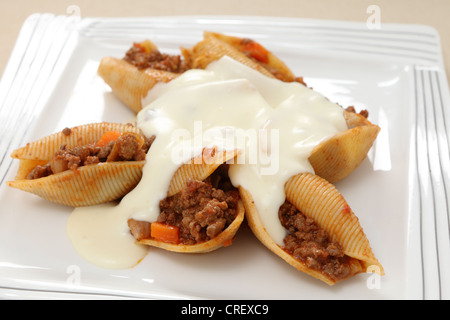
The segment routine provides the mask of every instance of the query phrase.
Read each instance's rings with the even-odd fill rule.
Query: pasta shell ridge
[[[69,170],[59,173],[53,174],[49,176],[31,180],[24,179],[11,181],[6,182],[8,186],[37,195],[49,201],[60,204],[73,207],[89,206],[116,200],[120,198],[132,190],[140,180],[142,176],[142,171],[145,161],[110,162],[84,166],[74,170]]]

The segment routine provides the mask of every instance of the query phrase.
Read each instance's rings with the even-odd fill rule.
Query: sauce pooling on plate
[[[145,108],[137,115],[137,124],[146,136],[157,136],[147,155],[142,177],[138,185],[116,205],[112,204],[90,207],[76,208],[69,218],[67,230],[74,246],[81,256],[97,265],[113,268],[124,268],[133,266],[145,256],[145,248],[134,243],[135,239],[129,233],[127,222],[130,218],[152,222],[157,220],[159,213],[159,202],[166,197],[172,176],[181,165],[201,153],[204,147],[214,146],[220,150],[239,150],[239,155],[231,163],[228,176],[235,187],[241,186],[251,193],[265,228],[275,242],[282,246],[286,232],[278,218],[278,210],[285,200],[284,184],[293,175],[303,172],[314,172],[308,160],[314,147],[336,133],[347,129],[342,108],[319,94],[297,82],[288,83],[266,77],[258,72],[227,57],[212,63],[204,70],[190,70],[168,83],[157,84],[145,98]]]

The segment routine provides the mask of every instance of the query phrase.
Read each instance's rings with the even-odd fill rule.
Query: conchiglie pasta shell
[[[305,173],[294,176],[285,184],[286,195],[286,199],[307,216],[311,218],[322,228],[327,231],[332,240],[342,245],[345,254],[362,262],[365,268],[371,266],[375,266],[379,268],[380,274],[384,274],[383,268],[376,258],[371,248],[368,240],[357,218],[344,198],[332,184],[316,175]]]
[[[110,162],[83,166],[75,170],[67,170],[63,172],[36,179],[30,180],[23,179],[21,180],[8,181],[7,185],[39,196],[47,200],[60,204],[73,207],[87,206],[99,204],[119,199],[132,190],[140,180],[142,175],[142,171],[145,161],[141,161]]]
[[[356,217],[340,193],[327,181],[315,175],[307,173],[295,176],[286,183],[286,198],[299,210],[308,217],[312,218],[319,226],[327,231],[332,240],[340,244],[344,249],[345,254],[352,258],[349,262],[351,270],[347,278],[367,270],[369,266],[375,266],[380,274],[384,274],[384,270],[375,257],[370,247],[367,239]],[[304,263],[296,259],[271,239],[262,223],[250,193],[240,186],[240,194],[246,210],[246,218],[251,229],[257,238],[269,249],[298,270],[310,275],[330,285],[334,285],[338,281],[317,270],[310,268]]]
[[[124,104],[137,113],[142,109],[142,99],[146,97],[150,89],[159,82],[168,82],[176,78],[179,75],[171,72],[158,70],[150,68],[140,70],[135,66],[122,59],[111,57],[104,57],[101,61],[98,68],[98,73],[110,87],[112,91]]]
[[[8,181],[7,185],[24,191],[32,193],[52,202],[75,207],[99,204],[120,198],[133,189],[140,180],[142,175],[142,169],[145,161],[131,161],[111,162],[88,165],[80,167],[75,170],[68,170],[37,179],[30,180],[26,179],[29,172],[38,165],[42,165],[51,160],[60,146],[64,144],[70,149],[76,146],[92,144],[96,142],[108,131],[131,132],[142,135],[141,131],[133,125],[102,122],[83,125],[71,128],[70,133],[66,135],[62,132],[55,133],[36,141],[32,142],[21,148],[14,150],[11,156],[20,160],[19,168],[14,181]]]
[[[142,134],[141,130],[133,125],[116,123],[103,122],[99,123],[95,123],[82,125],[71,128],[71,133],[67,135],[62,132],[55,133],[33,142],[27,144],[23,147],[17,149],[12,152],[11,157],[16,159],[41,160],[51,160],[58,149],[64,144],[70,149],[76,146],[86,145],[97,142],[102,137],[105,132],[112,131],[117,131],[122,133],[129,132],[140,134]]]
[[[296,78],[292,71],[287,67],[287,65],[271,52],[267,50],[267,57],[268,59],[267,64],[267,68],[264,63],[262,66],[267,69],[268,66],[271,71],[275,70],[278,78],[283,81],[290,82],[295,81]],[[247,40],[242,38],[206,31],[204,34],[208,37],[213,37],[217,39],[221,40],[227,43],[237,49],[238,51],[243,52],[245,49],[245,43]]]
[[[247,57],[246,55],[228,43],[216,37],[210,33],[204,33],[204,40],[197,43],[194,47],[189,49],[181,48],[181,51],[190,68],[204,69],[211,63],[218,60],[224,56],[228,56],[233,59],[247,66],[256,70],[269,77],[274,78],[273,74],[271,73],[260,64]]]
[[[213,173],[219,166],[227,161],[232,159],[238,154],[238,150],[224,151],[218,151],[214,148],[205,148],[202,155],[193,159],[188,163],[182,165],[173,176],[169,188],[168,196],[178,193],[183,188],[190,179],[203,180]],[[230,244],[241,224],[244,218],[245,214],[243,203],[239,200],[237,216],[234,221],[214,239],[193,245],[175,244],[159,241],[152,239],[141,239],[139,243],[164,249],[170,251],[182,253],[204,253],[209,252]]]
[[[370,123],[367,123],[357,126],[353,123],[353,127],[344,131],[338,133],[320,144],[314,148],[309,158],[311,164],[315,171],[315,174],[327,180],[333,184],[345,178],[357,168],[366,157],[374,142],[381,128]]]

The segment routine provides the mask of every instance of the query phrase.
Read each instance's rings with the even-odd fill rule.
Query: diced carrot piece
[[[179,243],[179,228],[174,226],[169,225],[157,222],[153,222],[152,224],[151,222],[151,237],[159,241],[171,243],[175,243],[175,244]]]
[[[267,63],[270,59],[268,57],[269,53],[263,46],[258,43],[254,41],[250,41],[245,43],[243,47],[243,51],[247,52],[251,57],[263,63]]]
[[[121,137],[121,133],[116,131],[108,131],[103,134],[103,136],[96,142],[96,146],[101,147],[103,147],[107,145],[110,141],[115,141],[120,135]]]
[[[136,42],[132,44],[134,45],[133,46],[137,48],[143,53],[147,52],[146,51],[144,47],[141,43]]]
[[[137,48],[143,53],[149,53],[153,51],[158,50],[155,44],[154,44],[149,40],[148,39],[138,43],[137,42],[133,43],[133,46]]]

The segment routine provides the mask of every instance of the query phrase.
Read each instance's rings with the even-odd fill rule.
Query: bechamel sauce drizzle
[[[207,70],[190,70],[168,84],[159,84],[151,90],[145,100],[148,105],[137,115],[137,124],[147,136],[157,136],[147,155],[142,178],[138,185],[116,205],[110,204],[75,209],[69,219],[67,227],[68,234],[75,248],[82,257],[94,264],[108,268],[128,268],[138,263],[146,254],[146,248],[135,244],[127,225],[127,219],[132,218],[152,222],[157,220],[159,213],[159,201],[166,197],[171,178],[180,165],[201,152],[203,147],[213,145],[226,150],[238,148],[242,151],[234,165],[230,166],[229,175],[233,185],[243,187],[251,193],[266,230],[275,242],[282,246],[286,230],[282,227],[278,218],[278,209],[285,199],[284,184],[293,175],[303,172],[314,172],[308,160],[311,151],[317,144],[338,132],[347,129],[342,108],[315,92],[298,83],[285,83],[268,77],[229,58],[225,57],[207,66]]]

